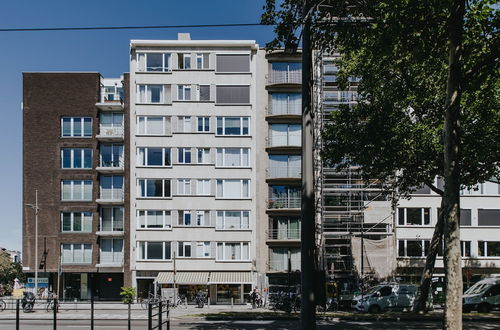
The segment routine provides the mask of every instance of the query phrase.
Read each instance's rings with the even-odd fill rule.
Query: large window
[[[177,132],[182,133],[190,133],[193,131],[192,128],[192,124],[191,117],[189,116],[180,116],[176,119],[178,120],[177,125],[178,129]]]
[[[290,263],[291,271],[295,271],[300,270],[301,256],[300,248],[270,248],[269,263],[269,267],[271,271],[288,271],[288,266],[289,264],[288,259],[290,256]]]
[[[216,103],[221,104],[250,104],[250,86],[236,86],[234,85],[228,86],[216,85]]]
[[[119,264],[123,263],[123,239],[119,239],[115,238],[111,239],[109,238],[101,239],[100,244],[100,264]]]
[[[192,256],[191,249],[191,242],[178,242],[178,257],[184,258],[186,257],[190,257]]]
[[[478,241],[478,256],[481,257],[500,257],[500,241]]]
[[[301,146],[301,124],[270,124],[270,146],[274,147],[279,146]]]
[[[269,155],[269,166],[267,172],[268,177],[273,178],[301,178],[301,156],[297,155]]]
[[[207,210],[190,211],[186,210],[178,210],[178,226],[209,226],[210,222],[210,212]]]
[[[197,153],[197,163],[200,164],[210,164],[211,162],[210,152],[210,148],[198,148],[196,149]]]
[[[217,117],[217,135],[249,135],[249,117]]]
[[[92,117],[61,117],[61,137],[84,137],[88,138],[92,137]]]
[[[178,147],[178,163],[190,164],[192,162],[191,157],[191,148],[184,148],[180,147],[179,149]]]
[[[271,71],[269,74],[269,83],[289,84],[287,83],[300,84],[302,81],[302,62],[273,62],[271,65]]]
[[[171,197],[171,192],[170,179],[138,179],[138,197],[158,198],[162,198]]]
[[[61,151],[61,167],[64,169],[92,169],[92,148],[63,148]]]
[[[171,148],[149,147],[138,147],[137,150],[137,165],[139,166],[160,167],[171,166]]]
[[[162,241],[158,242],[144,241],[138,241],[138,260],[171,260],[171,242],[166,242]]]
[[[208,53],[197,53],[196,56],[196,69],[201,70],[205,69],[209,69],[209,62],[210,54]]]
[[[250,152],[250,148],[217,148],[217,161],[216,165],[220,167],[250,167],[250,158],[249,156]]]
[[[170,53],[137,53],[137,72],[171,72],[171,57]]]
[[[196,242],[196,257],[201,258],[210,258],[211,256],[211,242],[207,241],[203,242]]]
[[[192,89],[191,85],[178,85],[177,88],[178,86],[177,100],[182,101],[189,101],[194,100]]]
[[[124,167],[124,148],[122,144],[111,144],[107,145],[101,145],[100,150],[100,166],[105,167]]]
[[[300,221],[300,217],[288,216],[283,216],[277,217],[271,219],[269,231],[269,238],[272,239],[284,240],[285,239],[300,239],[300,229],[301,225]]]
[[[138,229],[167,229],[171,228],[172,224],[171,211],[165,210],[137,210],[137,221]]]
[[[124,197],[124,192],[123,187],[124,177],[121,175],[114,175],[110,176],[100,176],[100,199],[107,200],[122,200]]]
[[[137,134],[140,135],[171,135],[171,124],[170,117],[158,116],[137,116],[137,127],[138,125]]]
[[[197,179],[196,182],[196,194],[199,195],[210,195],[211,193],[210,180],[208,179]]]
[[[188,70],[192,68],[191,65],[191,54],[189,53],[179,53],[177,54],[178,60],[178,67],[179,69]]]
[[[217,197],[222,198],[248,198],[250,194],[250,190],[249,185],[250,180],[246,179],[217,179]]]
[[[249,260],[249,243],[245,242],[217,242],[217,254],[216,259],[222,261],[226,261],[243,260],[241,261]]]
[[[177,179],[178,185],[177,195],[191,195],[191,179]]]
[[[225,211],[217,211],[217,218],[216,229],[249,229],[249,216],[250,212],[241,210],[227,210]]]
[[[210,132],[210,117],[198,117],[197,120],[198,121],[197,126],[197,132]]]
[[[247,54],[216,54],[216,72],[226,73],[227,72],[232,72],[241,73],[250,71],[250,56]]]
[[[92,180],[62,180],[61,187],[62,185],[62,192],[61,199],[64,201],[92,201]]]
[[[500,209],[478,209],[478,225],[481,226],[500,226]]]
[[[100,113],[100,123],[101,129],[122,128],[123,126],[123,113],[119,112],[104,112]]]
[[[275,115],[301,115],[302,111],[301,94],[299,93],[271,93],[271,103],[270,114]]]
[[[270,197],[268,203],[268,208],[272,209],[291,208],[301,208],[301,187],[283,186],[270,186]]]
[[[92,232],[92,212],[61,212],[61,232]]]
[[[161,104],[170,102],[169,97],[170,86],[164,85],[137,85],[137,103],[142,103]]]
[[[430,225],[430,208],[398,208],[398,225],[406,225],[410,226],[411,225],[415,226]]]
[[[84,244],[74,243],[72,244],[62,244],[61,247],[62,264],[92,264],[92,244]]]
[[[102,207],[100,213],[100,231],[124,231],[124,207]]]
[[[428,253],[430,242],[429,240],[398,240],[398,257],[425,257]]]

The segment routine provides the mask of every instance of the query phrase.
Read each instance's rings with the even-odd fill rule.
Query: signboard
[[[48,288],[49,281],[48,278],[40,277],[42,278],[38,278],[38,287],[41,288]],[[27,280],[26,287],[30,288],[34,288],[35,284],[34,286],[35,281],[34,277],[28,277]]]

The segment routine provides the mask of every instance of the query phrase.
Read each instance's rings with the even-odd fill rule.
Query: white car
[[[473,310],[476,310],[481,313],[485,313],[489,312],[493,309],[497,309],[500,308],[500,278],[487,278],[476,283],[466,291],[463,296],[463,312],[469,312]]]
[[[376,313],[389,310],[411,310],[417,293],[417,286],[408,284],[388,284],[384,285],[379,285],[374,287],[362,296],[360,295],[354,297],[352,303],[352,307],[359,311],[364,312]]]

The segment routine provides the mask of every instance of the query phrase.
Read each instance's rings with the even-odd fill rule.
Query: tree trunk
[[[440,246],[442,245],[442,240],[444,228],[444,220],[443,199],[441,203],[441,208],[430,245],[429,252],[427,256],[417,296],[415,300],[414,309],[416,313],[426,312],[428,308],[426,308],[428,299],[431,282],[434,271],[436,257]]]
[[[445,185],[443,201],[444,219],[445,219],[444,230],[445,253],[444,257],[445,271],[446,297],[443,328],[447,330],[462,330],[462,293],[463,285],[461,264],[459,220],[460,212],[460,120],[461,82],[462,78],[461,67],[463,24],[465,5],[464,0],[451,0],[450,5],[450,19],[448,25],[448,45],[449,55],[445,122],[444,127],[444,173]]]

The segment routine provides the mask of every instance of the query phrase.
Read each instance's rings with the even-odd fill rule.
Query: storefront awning
[[[249,283],[253,283],[252,276],[251,272],[210,272],[210,279],[209,284],[236,284]]]
[[[208,282],[209,272],[176,272],[175,279],[176,284],[207,284]],[[156,278],[156,282],[160,284],[174,284],[174,272],[160,272]]]

